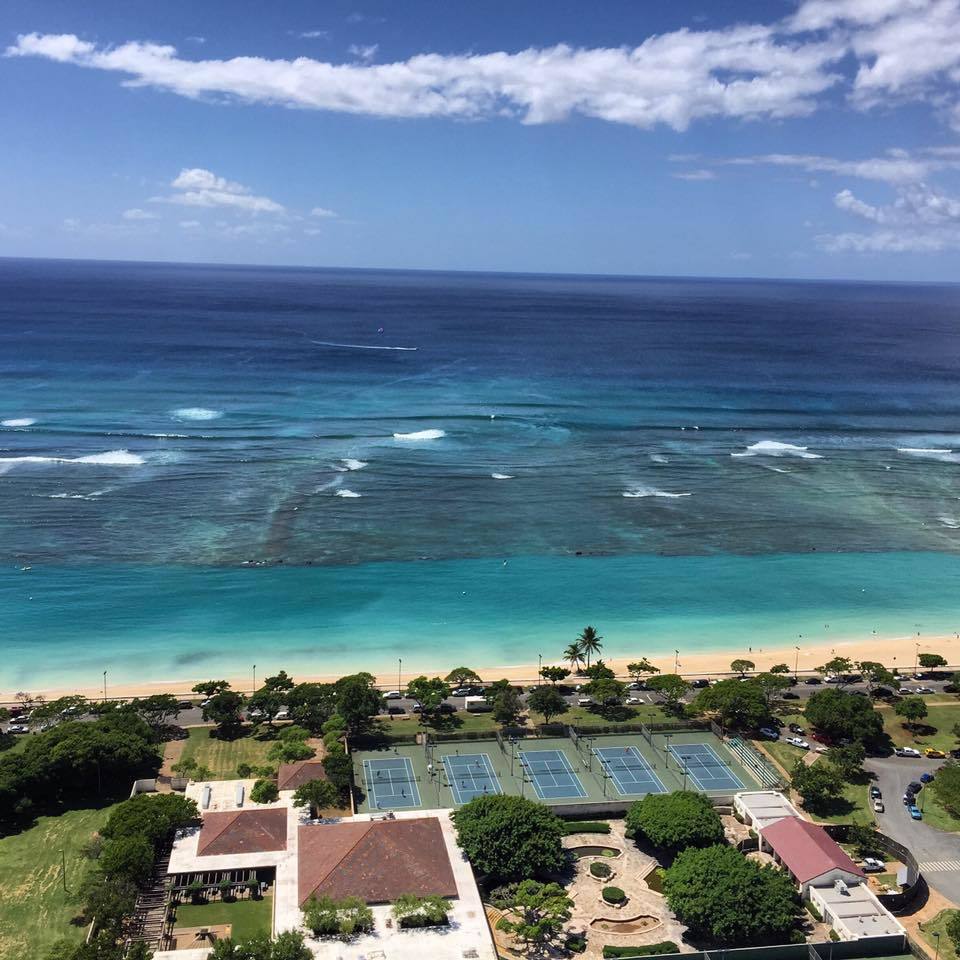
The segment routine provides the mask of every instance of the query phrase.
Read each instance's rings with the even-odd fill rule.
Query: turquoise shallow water
[[[847,555],[557,558],[528,558],[371,564],[352,566],[195,569],[190,567],[48,567],[0,572],[0,617],[6,637],[0,671],[0,691],[46,684],[98,685],[105,668],[111,682],[243,675],[255,664],[260,677],[281,668],[313,676],[360,668],[389,674],[402,656],[405,675],[426,668],[464,663],[480,666],[535,662],[537,652],[553,660],[588,621],[602,627],[606,656],[686,653],[793,645],[801,633],[807,642],[915,634],[954,634],[960,625],[955,589],[960,580],[959,556],[925,553]]]

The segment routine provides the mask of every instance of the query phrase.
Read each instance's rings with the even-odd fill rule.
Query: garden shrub
[[[627,898],[625,892],[620,888],[613,886],[609,886],[602,889],[602,898],[608,903],[614,905],[618,905],[626,902]]]
[[[606,864],[601,862],[593,862],[590,866],[590,871],[591,875],[597,878],[604,879],[610,877],[612,873],[611,868]]]
[[[657,943],[637,947],[607,945],[603,947],[603,957],[607,960],[616,960],[616,958],[628,958],[676,953],[680,951],[677,944],[671,941],[662,941]]]
[[[596,821],[565,821],[562,826],[562,832],[566,835],[570,835],[580,833],[603,834],[608,834],[612,831],[609,823]]]

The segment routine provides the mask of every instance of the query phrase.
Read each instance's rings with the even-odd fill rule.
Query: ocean
[[[245,674],[248,668],[322,674],[361,668],[388,673],[402,656],[405,669],[552,661],[588,622],[605,634],[605,656],[789,645],[830,632],[848,638],[957,632],[960,622],[960,286],[469,274],[50,261],[0,260],[0,690],[97,684],[105,668],[114,682]]]

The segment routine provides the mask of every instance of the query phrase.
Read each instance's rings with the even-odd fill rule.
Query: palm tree
[[[587,625],[577,639],[580,647],[586,656],[586,665],[589,670],[591,654],[599,653],[602,647],[602,636],[598,634],[595,628]]]
[[[584,652],[580,642],[575,642],[568,645],[564,651],[562,659],[569,663],[572,671],[577,672],[578,665],[584,663]]]

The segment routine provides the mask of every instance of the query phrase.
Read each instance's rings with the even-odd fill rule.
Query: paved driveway
[[[929,885],[955,903],[960,904],[960,835],[938,831],[925,822],[912,820],[901,800],[907,784],[925,772],[935,772],[942,761],[894,757],[879,759],[867,759],[865,769],[874,774],[884,799],[885,813],[875,815],[880,831],[904,845],[913,852]]]

